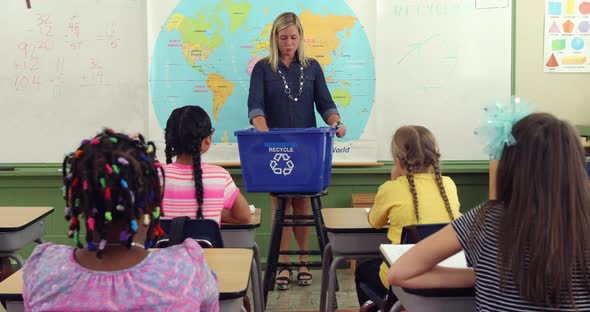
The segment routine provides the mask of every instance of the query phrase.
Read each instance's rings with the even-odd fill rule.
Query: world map
[[[295,3],[263,0],[237,1],[229,0],[207,1],[181,0],[162,26],[155,43],[150,70],[150,86],[153,108],[160,126],[163,130],[173,109],[187,105],[199,105],[207,111],[216,130],[212,142],[221,143],[237,142],[233,132],[250,126],[247,115],[247,102],[251,71],[255,64],[269,53],[269,38],[274,18],[285,11],[292,11],[300,17],[305,33],[305,51],[307,56],[316,59],[322,66],[331,95],[347,128],[347,136],[342,140],[351,141],[358,140],[365,128],[374,102],[375,88],[375,73],[374,58],[365,29],[348,5],[342,0],[331,0],[329,6],[312,0],[300,0]],[[318,114],[318,126],[324,125]]]

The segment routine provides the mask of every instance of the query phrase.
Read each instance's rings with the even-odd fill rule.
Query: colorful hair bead
[[[81,145],[84,145],[89,143],[91,141],[88,139],[84,139],[81,141]]]
[[[108,174],[112,174],[113,170],[111,166],[107,163],[108,164],[105,164],[106,169],[108,173]]]
[[[80,180],[79,176],[78,178],[77,176],[72,183],[72,187],[77,187],[78,183],[79,185]]]
[[[138,229],[138,225],[136,220],[131,220],[130,224],[133,231],[136,232],[137,232]]]
[[[146,155],[142,153],[140,153],[139,156],[140,159],[144,161],[148,161],[148,159]]]
[[[92,213],[93,215],[97,215],[98,213],[98,209],[96,208],[92,208]]]
[[[74,241],[76,245],[76,246],[80,246],[81,249],[81,245],[79,233],[78,231],[75,231],[73,235]]]
[[[111,198],[111,191],[110,187],[107,187],[105,190],[105,199],[110,200]]]
[[[154,228],[154,234],[156,237],[160,237],[160,236],[164,235],[164,232],[160,225],[161,224],[156,224]]]
[[[84,151],[79,149],[79,150],[76,151],[74,155],[74,158],[80,158],[84,153]]]
[[[160,207],[158,206],[156,206],[153,213],[154,218],[159,218],[160,214]]]
[[[156,161],[154,163],[155,168],[156,167],[161,168],[162,166],[160,162]]]
[[[147,251],[147,249],[151,248],[152,244],[152,241],[150,240],[146,240],[144,244],[144,247]]]
[[[118,139],[114,137],[110,137],[109,140],[113,143],[117,143],[118,141]]]
[[[131,204],[134,204],[135,200],[135,196],[133,191],[130,191],[129,194],[130,194],[130,198]]]
[[[106,186],[106,181],[104,177],[101,177],[99,180],[102,187],[105,188]]]
[[[148,201],[152,202],[151,201],[153,200],[154,196],[154,192],[152,191],[151,190],[148,194]]]
[[[88,182],[89,181],[85,180],[83,182],[83,188],[85,191],[88,190],[89,186]]]
[[[89,241],[88,243],[87,241],[87,246],[90,251],[92,251],[96,250],[96,246],[93,242]]]
[[[115,172],[115,174],[119,174],[119,169],[117,165],[115,164],[113,164],[112,167],[113,172]]]
[[[88,228],[90,231],[94,231],[94,228],[95,222],[94,218],[91,217],[87,219],[88,227]]]
[[[71,208],[69,207],[65,207],[64,210],[64,214],[67,216],[71,216]]]
[[[73,216],[71,221],[71,225],[74,226],[76,226],[78,224],[78,220],[76,216]]]
[[[150,218],[149,214],[145,213],[147,214],[144,214],[144,225],[148,226],[150,223]]]
[[[108,222],[112,221],[112,213],[110,211],[106,211],[108,212],[105,212],[105,220],[109,221]]]
[[[116,206],[116,210],[119,211],[123,211],[125,210],[125,206],[124,206],[120,204],[119,204],[117,205]]]
[[[99,243],[98,249],[100,250],[104,250],[107,242],[105,239],[102,239]]]
[[[151,145],[149,145],[146,150],[147,153],[149,154],[153,153],[154,149]]]
[[[129,165],[129,161],[126,159],[122,157],[118,157],[117,160],[121,165]]]
[[[91,140],[90,143],[92,145],[96,145],[100,144],[100,140],[97,138],[95,138]]]
[[[126,231],[121,231],[119,236],[119,240],[122,241],[127,241],[131,236],[131,234]]]
[[[128,189],[128,184],[126,180],[125,179],[121,179],[120,182],[121,186],[126,189]]]

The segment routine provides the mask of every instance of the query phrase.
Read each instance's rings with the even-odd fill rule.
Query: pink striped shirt
[[[191,218],[196,218],[197,205],[192,165],[181,165],[176,163],[172,163],[164,166],[165,178],[165,186],[164,197],[162,203],[162,208],[165,218],[172,218],[182,216],[187,216]],[[203,187],[203,203],[202,210],[204,218],[212,219],[220,223],[221,213],[222,209],[231,209],[238,194],[239,190],[228,171],[221,167],[204,163],[201,162]]]

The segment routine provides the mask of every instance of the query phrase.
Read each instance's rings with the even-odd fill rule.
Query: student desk
[[[475,288],[447,288],[425,289],[413,289],[397,287],[392,287],[394,293],[399,301],[394,306],[392,310],[399,311],[402,304],[407,311],[453,311],[460,312],[475,311]],[[415,245],[412,244],[402,245],[382,244],[379,249],[388,267],[397,260],[401,255]],[[439,265],[448,267],[465,268],[467,265],[463,251],[458,253],[439,263]]]
[[[214,248],[209,249],[203,249],[206,261],[210,268],[216,273],[219,280],[220,296],[219,294],[220,306],[220,311],[240,311],[242,304],[241,298],[246,294],[249,276],[249,270],[253,257],[253,251],[248,249]],[[22,291],[23,285],[22,270],[19,270],[5,280],[0,283],[0,300],[4,300],[9,301],[7,312],[22,311],[23,307],[22,300]]]
[[[23,260],[21,256],[15,252],[31,242],[43,243],[42,238],[46,231],[46,225],[45,218],[55,210],[51,207],[0,207],[0,257],[9,257],[16,260],[21,268],[23,264]]]
[[[221,223],[221,232],[225,248],[248,248],[253,250],[254,261],[252,261],[251,270],[250,269],[254,306],[254,311],[261,312],[264,310],[264,302],[262,290],[261,264],[258,245],[256,243],[256,228],[260,227],[261,221],[261,209],[256,207],[255,214],[252,216],[250,224],[233,224]]]
[[[334,307],[336,286],[336,269],[339,263],[345,260],[356,259],[371,259],[380,257],[379,248],[380,244],[390,242],[387,237],[387,232],[388,228],[376,229],[372,228],[368,222],[368,215],[365,209],[353,208],[324,208],[321,210],[325,231],[326,229],[329,243],[326,245],[323,256],[321,288],[320,303],[320,311],[333,311]]]

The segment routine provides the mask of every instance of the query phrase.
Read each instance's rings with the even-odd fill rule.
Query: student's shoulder
[[[391,192],[406,191],[408,188],[408,182],[406,177],[402,176],[400,177],[399,177],[395,180],[389,180],[385,182],[379,187],[379,191],[382,192]]]
[[[187,237],[183,243],[163,249],[158,251],[158,255],[164,258],[171,259],[168,257],[174,257],[175,262],[182,263],[190,263],[197,264],[203,262],[204,256],[203,250],[199,244],[193,239]]]
[[[36,246],[31,254],[27,260],[23,269],[25,273],[30,270],[35,269],[41,263],[52,264],[63,263],[64,260],[73,253],[73,248],[69,246],[57,244],[51,242],[47,242],[49,243],[40,244]]]
[[[201,167],[204,174],[224,174],[229,175],[229,174],[228,170],[220,166],[206,163],[202,162],[204,163],[201,163]]]

